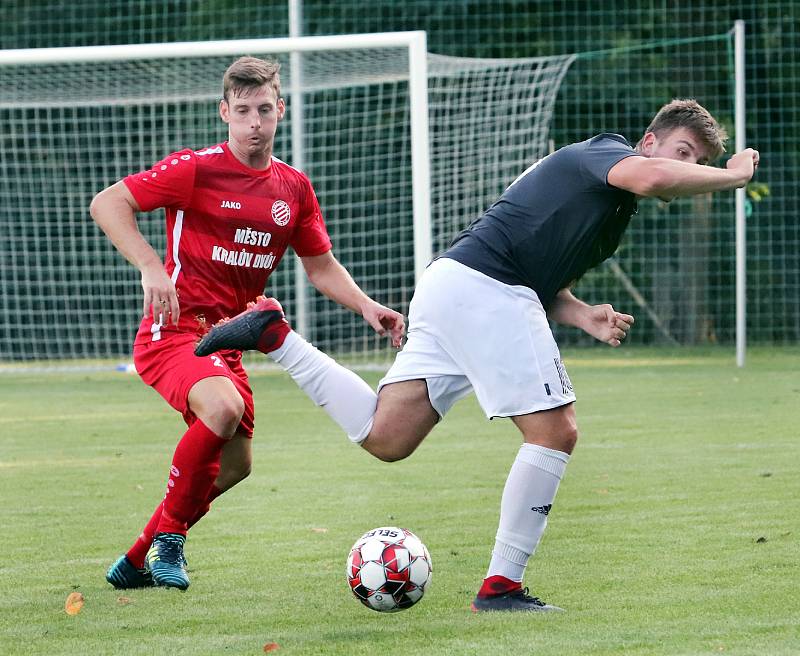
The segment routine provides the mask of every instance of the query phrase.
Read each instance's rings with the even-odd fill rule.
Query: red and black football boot
[[[276,299],[259,296],[255,302],[248,303],[245,311],[230,319],[224,319],[215,325],[211,329],[201,340],[194,351],[196,356],[206,356],[221,350],[258,350],[264,353],[268,353],[277,349],[281,346],[291,329],[280,304]]]

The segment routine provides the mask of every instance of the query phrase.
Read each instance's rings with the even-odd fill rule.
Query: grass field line
[[[60,455],[57,459],[53,458],[32,459],[22,460],[6,461],[0,460],[0,469],[9,469],[38,468],[56,465],[60,468],[81,467],[85,467],[101,465],[105,465],[118,462],[119,457],[115,456],[107,456],[91,458],[66,458]]]
[[[0,425],[5,424],[19,424],[38,423],[69,420],[74,421],[99,420],[128,418],[141,418],[142,414],[140,411],[132,412],[100,412],[78,413],[64,413],[48,415],[5,417],[0,417]]]

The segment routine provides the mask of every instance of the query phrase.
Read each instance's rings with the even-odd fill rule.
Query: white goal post
[[[244,54],[279,60],[289,111],[276,137],[275,155],[292,163],[292,152],[303,152],[304,166],[318,193],[337,256],[369,295],[406,313],[416,277],[459,229],[474,219],[520,171],[547,152],[548,130],[557,91],[573,56],[504,60],[452,58],[427,53],[425,32],[394,33],[0,51],[0,122],[3,126],[0,165],[0,243],[7,245],[0,259],[0,362],[128,359],[141,295],[137,273],[116,253],[88,216],[88,203],[98,190],[182,147],[197,149],[225,140],[226,131],[217,114],[222,74],[232,60]],[[358,318],[317,295],[302,301],[293,268],[285,263],[271,275],[268,291],[282,300],[292,321],[301,318],[303,333],[322,348],[356,365],[388,363],[393,351]],[[163,250],[163,214],[155,212],[150,220],[139,220],[140,229],[157,250]],[[302,60],[302,75],[292,64]],[[302,121],[292,124],[293,110]]]

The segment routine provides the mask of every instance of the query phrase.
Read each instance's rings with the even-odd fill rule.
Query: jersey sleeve
[[[618,135],[603,134],[589,141],[581,159],[581,168],[585,175],[594,183],[603,186],[608,186],[607,177],[611,168],[621,160],[631,156],[639,156],[623,138]]]
[[[331,249],[332,244],[325,225],[317,198],[310,181],[303,175],[303,201],[301,205],[301,214],[290,240],[290,244],[299,257],[322,255]]]
[[[134,197],[142,211],[150,211],[157,208],[166,207],[182,208],[189,205],[193,191],[196,167],[196,155],[189,149],[174,153],[153,165],[150,169],[129,175],[122,180]]]

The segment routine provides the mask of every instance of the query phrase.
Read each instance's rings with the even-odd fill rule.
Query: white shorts
[[[450,259],[440,258],[428,267],[417,286],[409,308],[409,329],[407,342],[379,386],[410,380],[426,379],[431,404],[440,416],[444,416],[454,403],[474,390],[480,405],[488,418],[517,416],[558,407],[575,401],[575,395],[543,308],[536,293],[528,287],[507,285]]]

